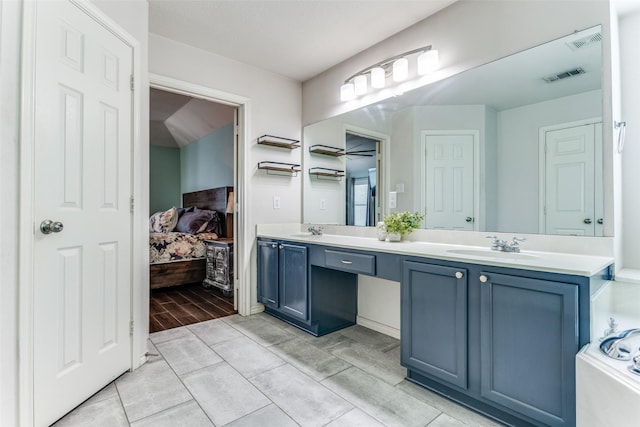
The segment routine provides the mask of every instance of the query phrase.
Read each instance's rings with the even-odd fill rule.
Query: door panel
[[[308,316],[308,291],[307,268],[307,248],[303,246],[292,245],[288,244],[281,244],[280,247],[280,307],[283,312],[302,320],[307,320]]]
[[[481,286],[481,395],[485,398],[530,417],[549,426],[575,426],[575,382],[574,359],[578,349],[578,287],[570,283],[561,283],[493,273],[481,273],[488,279]]]
[[[132,48],[72,3],[64,1],[43,1],[36,4],[34,192],[35,240],[34,245],[34,420],[36,425],[49,425],[129,368],[131,356],[129,325],[131,314],[131,214],[128,203],[131,192],[132,94],[128,84],[132,70]],[[46,234],[40,231],[39,224],[46,218],[63,224],[62,231]]]
[[[404,261],[403,266],[403,277],[401,285],[401,339],[401,359],[404,366],[435,377],[464,389],[468,387],[467,378],[467,269],[447,267],[418,262]]]
[[[474,137],[470,135],[451,135],[425,135],[426,157],[426,172],[425,176],[426,200],[426,228],[433,228],[467,230],[473,230],[474,200]]]
[[[278,271],[279,267],[278,256],[279,252],[277,243],[269,241],[258,241],[258,253],[257,257],[258,279],[258,301],[266,305],[277,309],[279,305],[279,276]]]

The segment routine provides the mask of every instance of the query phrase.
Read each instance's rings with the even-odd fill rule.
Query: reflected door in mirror
[[[598,208],[602,206],[602,188],[597,188],[602,181],[601,161],[596,159],[596,152],[601,152],[601,123],[591,123],[546,131],[545,133],[545,172],[545,200],[543,213],[545,224],[544,233],[583,236],[602,236],[602,211]]]
[[[425,174],[426,228],[460,230],[474,230],[474,136],[467,133],[452,133],[437,133],[425,132],[423,136],[426,149]]]

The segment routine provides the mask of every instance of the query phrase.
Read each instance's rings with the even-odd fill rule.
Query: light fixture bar
[[[428,45],[423,47],[418,48],[402,53],[386,59],[373,65],[363,69],[349,77],[349,78],[345,80],[345,83],[349,82],[359,75],[365,74],[375,68],[380,68],[387,69],[392,63],[401,58],[414,54],[421,52],[426,52],[432,50],[432,45]]]

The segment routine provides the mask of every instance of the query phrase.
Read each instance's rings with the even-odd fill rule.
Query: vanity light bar
[[[349,77],[340,88],[341,101],[349,101],[355,99],[355,97],[366,94],[367,90],[367,74],[370,74],[370,83],[372,88],[384,88],[389,70],[393,70],[390,74],[395,82],[405,81],[409,75],[409,61],[406,57],[420,53],[417,59],[417,71],[418,75],[424,75],[434,71],[439,67],[439,60],[438,51],[433,49],[431,45],[428,45],[399,54],[368,67]]]

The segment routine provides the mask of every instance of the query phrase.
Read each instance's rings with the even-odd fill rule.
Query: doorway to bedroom
[[[222,317],[237,313],[234,288],[234,221],[236,169],[237,107],[193,96],[152,87],[150,91],[149,207],[150,217],[150,280],[149,329],[150,333]]]

